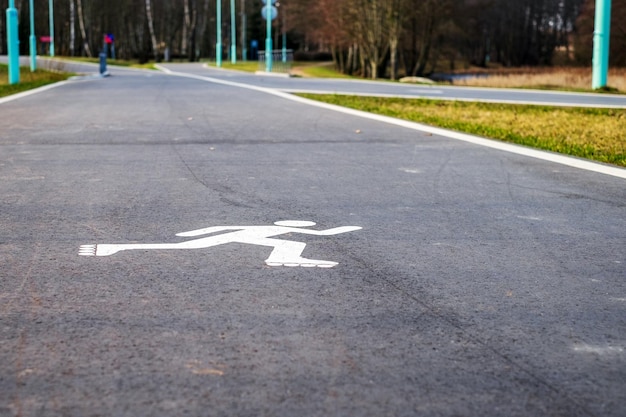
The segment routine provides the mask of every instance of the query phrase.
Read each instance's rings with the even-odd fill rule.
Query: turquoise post
[[[236,49],[236,23],[235,4],[235,0],[230,0],[231,14],[231,54],[230,52],[231,58],[231,63],[234,64],[236,63],[236,57],[237,53]]]
[[[282,62],[285,63],[287,62],[286,34],[286,9],[283,5],[282,12]]]
[[[50,56],[53,57],[55,56],[55,52],[54,31],[54,19],[53,0],[49,0],[49,15],[50,37]]]
[[[9,6],[6,11],[7,27],[8,60],[9,68],[9,84],[17,84],[20,80],[19,57],[18,19],[18,15],[14,0],[9,0]]]
[[[222,64],[222,44],[221,37],[222,39],[221,28],[221,19],[222,15],[221,8],[221,0],[217,0],[217,6],[216,10],[217,18],[216,17],[217,23],[216,46],[216,66],[221,68]]]
[[[247,22],[245,7],[245,0],[241,0],[241,13],[242,17],[241,24],[241,30],[242,52],[242,61],[246,62],[247,60],[247,48],[246,41],[247,43],[246,34]]]
[[[272,66],[273,50],[271,30],[272,26],[272,2],[268,1],[266,5],[266,47],[265,54],[266,68],[266,72],[272,72]]]
[[[30,53],[30,67],[32,73],[36,70],[36,42],[35,31],[34,8],[34,0],[29,0],[30,25],[29,51]]]
[[[610,24],[611,14],[611,0],[596,0],[594,36],[593,59],[592,82],[592,89],[598,89],[607,86],[609,57]]]
[[[286,37],[286,32],[283,19],[283,21],[282,38],[282,61],[283,63],[287,62],[287,58]],[[284,19],[284,15],[285,11],[283,9],[283,18]]]

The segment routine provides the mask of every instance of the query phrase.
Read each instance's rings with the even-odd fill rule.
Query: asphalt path
[[[626,95],[599,94],[517,89],[484,88],[435,85],[421,85],[367,80],[335,79],[284,77],[217,69],[206,65],[185,65],[185,71],[229,81],[288,92],[301,92],[331,94],[345,94],[369,96],[416,98],[426,98],[442,100],[472,101],[498,103],[547,105],[554,106],[621,108],[626,108]],[[163,65],[163,67],[177,69],[182,65]]]
[[[173,68],[194,78],[144,71],[119,71],[104,79],[85,77],[36,94],[0,103],[0,260],[0,415],[235,416],[623,416],[626,403],[626,186],[623,178],[548,161],[294,101],[269,92],[202,80],[193,65]],[[287,220],[318,223],[278,223],[283,229],[249,228]]]
[[[184,68],[185,72],[236,83],[294,93],[344,94],[370,96],[416,98],[480,102],[578,107],[609,108],[626,108],[626,95],[564,92],[538,90],[465,87],[439,85],[407,84],[384,81],[283,77],[280,73],[271,75],[219,69],[205,64],[180,65],[162,64],[162,68],[178,70]],[[99,65],[38,57],[38,63],[43,68],[61,69],[65,71],[98,75]],[[124,73],[135,69],[108,65],[108,70],[112,73]],[[28,57],[21,57],[21,65],[29,66]],[[6,56],[0,56],[0,62],[6,62]]]

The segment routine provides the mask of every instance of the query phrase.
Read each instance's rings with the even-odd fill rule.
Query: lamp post
[[[264,0],[265,5],[264,10],[264,15],[266,22],[266,46],[265,52],[266,72],[271,72],[272,70],[273,47],[271,30],[272,28],[273,12],[275,9],[273,5],[275,2],[275,0]]]
[[[29,47],[30,57],[30,67],[32,73],[36,70],[36,42],[35,31],[34,8],[34,0],[29,0],[30,27]]]
[[[282,15],[282,62],[285,63],[287,62],[286,41],[286,10],[283,6]]]
[[[217,19],[216,17],[217,22],[216,47],[216,66],[221,68],[222,64],[222,45],[221,36],[222,38],[221,29],[221,0],[217,0],[217,5],[216,9]]]
[[[6,11],[7,31],[7,36],[9,72],[9,84],[18,84],[20,79],[19,60],[19,50],[18,27],[18,15],[14,0],[9,0],[9,6]]]
[[[49,0],[49,15],[50,37],[50,56],[53,57],[55,56],[54,31],[54,15],[53,0]]]
[[[611,0],[596,0],[594,35],[592,83],[592,89],[604,88],[607,84],[607,80],[609,56],[610,25],[611,13]]]
[[[246,62],[247,60],[246,30],[247,22],[246,23],[247,18],[245,10],[245,0],[241,0],[241,17],[242,15],[241,24],[241,28],[242,50],[242,61]]]
[[[236,56],[237,52],[236,43],[236,23],[235,4],[235,0],[230,0],[231,14],[231,51],[230,56],[231,54],[231,63],[234,64],[236,63]]]

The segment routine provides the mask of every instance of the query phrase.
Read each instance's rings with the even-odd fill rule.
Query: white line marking
[[[418,169],[404,168],[399,168],[399,170],[404,172],[407,173],[414,174],[418,174],[423,172]]]
[[[526,220],[530,220],[539,221],[543,220],[543,219],[539,217],[529,216],[519,216],[518,214],[517,218]]]
[[[438,95],[443,94],[443,91],[442,90],[430,89],[412,89],[408,91],[412,93],[423,94],[433,94]]]
[[[191,74],[180,73],[168,70],[170,75],[235,87],[243,88],[273,95],[289,100],[354,116],[364,118],[436,135],[502,151],[546,161],[615,177],[626,179],[626,169],[614,167],[563,155],[551,153],[467,134],[398,119],[311,100],[273,89],[255,86]],[[158,66],[161,70],[164,67]]]
[[[577,352],[592,353],[601,355],[606,354],[615,354],[624,352],[624,348],[619,346],[596,346],[585,344],[573,346],[573,350]]]
[[[293,89],[278,89],[281,91],[291,93],[316,94],[331,94],[364,97],[399,98],[408,99],[432,99],[449,101],[470,102],[478,102],[482,103],[523,105],[546,106],[560,107],[585,108],[607,108],[624,109],[624,105],[602,104],[588,104],[560,102],[547,102],[528,101],[497,99],[463,98],[459,97],[447,97],[439,96],[435,98],[432,95],[443,94],[443,91],[431,92],[425,89],[423,94],[402,94],[376,93],[372,92],[368,93],[350,92],[334,90]]]
[[[55,83],[19,93],[2,98],[0,98],[0,104],[2,104],[19,99],[32,95],[46,91],[54,88],[62,86],[68,83],[67,81],[62,81]]]
[[[346,226],[323,230],[314,230],[301,228],[314,226],[315,222],[305,221],[279,221],[270,226],[219,226],[178,233],[177,236],[186,237],[192,237],[212,234],[211,236],[175,243],[137,244],[93,244],[81,245],[78,254],[82,256],[110,256],[120,251],[131,250],[195,249],[202,249],[229,243],[241,243],[272,247],[273,249],[269,257],[265,261],[267,266],[308,267],[330,268],[336,266],[337,262],[304,258],[301,256],[307,243],[272,238],[291,233],[298,233],[321,236],[329,236],[363,229],[358,226]]]

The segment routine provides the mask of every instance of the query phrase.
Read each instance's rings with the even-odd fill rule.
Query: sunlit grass
[[[541,106],[495,104],[415,99],[407,99],[301,94],[301,96],[338,105],[468,133],[519,144],[622,166],[626,166],[626,109],[617,109],[564,108]]]
[[[259,65],[257,61],[238,61],[234,64],[230,61],[222,61],[221,68],[226,69],[242,71],[249,72],[254,72],[259,69]],[[218,68],[215,61],[212,61],[208,63],[209,66]]]
[[[337,70],[332,62],[307,62],[305,63],[295,63],[293,69],[293,73],[304,77],[327,78],[353,78],[353,77],[342,73]]]
[[[326,78],[354,78],[336,71],[333,62],[292,62],[290,73],[295,76],[305,77]],[[259,69],[263,70],[263,67],[259,67],[258,61],[238,61],[234,64],[227,60],[222,61],[221,68],[249,72],[257,72]],[[211,61],[207,64],[212,67],[216,67],[215,61]]]
[[[42,70],[36,70],[35,72],[31,72],[29,68],[23,67],[20,68],[20,82],[12,85],[8,84],[8,66],[0,63],[0,97],[11,95],[42,86],[64,80],[73,75],[68,73],[53,72]]]

